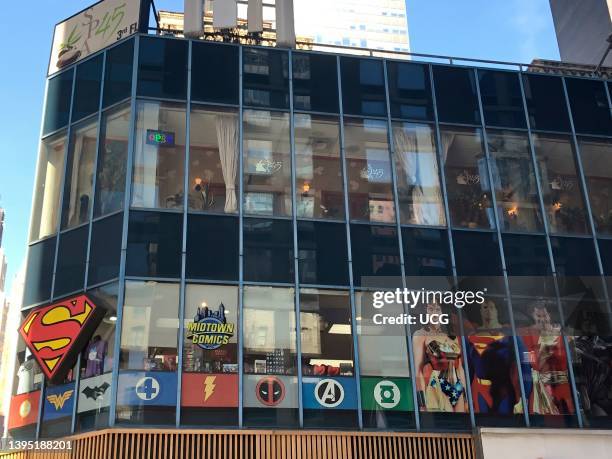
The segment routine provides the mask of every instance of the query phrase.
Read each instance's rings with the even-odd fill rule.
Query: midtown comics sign
[[[124,38],[137,32],[140,12],[140,0],[103,0],[91,6],[62,22],[57,24],[55,28],[48,73],[52,74],[99,51]]]

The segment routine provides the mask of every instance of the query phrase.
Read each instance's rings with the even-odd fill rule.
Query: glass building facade
[[[612,133],[610,84],[600,80],[216,43],[137,35],[49,78],[33,203],[23,313],[83,292],[106,314],[64,381],[49,384],[21,342],[12,402],[20,414],[9,419],[9,433],[15,437],[52,437],[111,426],[244,427],[467,431],[476,426],[612,426],[610,300],[612,272]],[[408,327],[392,337],[365,321],[361,311],[371,306],[376,280],[391,277],[418,289],[430,278],[488,290],[486,302],[478,307],[448,310],[453,320],[445,327]],[[205,318],[218,320],[213,339],[200,325]],[[441,307],[430,303],[422,311],[435,312]]]

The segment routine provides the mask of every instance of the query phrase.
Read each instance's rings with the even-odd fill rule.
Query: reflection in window
[[[488,133],[488,143],[491,160],[491,168],[496,194],[500,217],[500,225],[504,231],[522,231],[533,232],[542,230],[542,223],[537,194],[537,188],[528,139],[525,135],[506,131],[494,131]]]
[[[191,62],[192,70],[191,88],[193,100],[232,104],[238,104],[239,94],[239,47],[222,44],[213,44],[209,42],[193,42],[192,47],[192,58]],[[212,68],[224,69],[222,72],[209,71]]]
[[[412,276],[416,277],[425,276],[448,276],[452,275],[449,244],[446,230],[403,227],[401,231],[402,233],[402,244],[404,255],[405,272],[406,276]]]
[[[558,77],[533,74],[524,74],[523,78],[525,95],[531,129],[538,130],[563,131],[571,131],[569,120],[569,116],[565,98],[562,79]]]
[[[566,82],[568,95],[575,129],[577,133],[583,134],[606,135],[612,135],[612,116],[608,102],[604,82],[596,80],[571,78],[566,78]]]
[[[518,78],[518,74],[514,72],[498,71],[489,71],[479,70],[478,72],[482,102],[485,122],[488,126],[499,126],[519,128],[525,128],[526,124],[520,85]]]
[[[372,281],[369,277],[401,276],[398,237],[396,228],[392,226],[374,226],[359,224],[351,224],[351,241],[353,258],[352,265],[355,285],[363,285],[372,286]]]
[[[134,39],[131,39],[123,43],[108,50],[106,56],[103,101],[103,107],[107,107],[124,99],[130,96],[131,92],[133,71]]]
[[[255,48],[243,48],[243,84],[244,90],[243,99],[245,105],[285,109],[289,107],[289,88],[288,55],[286,51]]]
[[[445,218],[439,179],[439,174],[433,130],[427,125],[418,125],[407,123],[393,123],[393,140],[396,159],[397,181],[401,223],[410,224],[440,226],[445,225]]]
[[[341,64],[343,107],[344,113],[352,115],[377,116],[386,116],[386,103],[384,75],[382,60],[350,57],[340,57]]]
[[[137,115],[133,173],[132,206],[137,207],[162,208],[172,208],[181,209],[183,205],[185,140],[185,126],[186,120],[184,107],[177,105],[155,102],[139,102],[137,109]]]
[[[291,184],[291,167],[289,115],[285,113],[247,110],[244,114],[243,138],[244,170],[244,212],[248,214],[273,215],[291,215],[292,211]]]
[[[178,314],[179,288],[178,284],[151,282],[126,281],[121,334],[121,344],[120,369],[155,371],[176,371],[177,359]]]
[[[594,221],[598,233],[608,235],[612,234],[612,169],[610,166],[610,160],[612,153],[612,141],[608,140],[583,139],[579,139],[579,149],[586,181]]]
[[[433,71],[436,99],[439,121],[453,123],[476,124],[480,124],[480,119],[477,94],[476,83],[473,69],[443,66],[434,66]]]
[[[92,200],[92,189],[97,140],[97,123],[73,128],[68,155],[67,175],[64,186],[62,221],[62,229],[76,226],[87,221],[89,216]]]
[[[295,114],[296,184],[297,206],[296,210],[298,217],[344,219],[344,199],[342,179],[342,170],[340,160],[339,129],[337,119],[305,114]]]
[[[119,107],[118,109],[108,112],[103,115],[98,158],[94,216],[97,217],[117,211],[123,208],[125,188],[130,116],[130,109],[125,107]]]
[[[395,222],[395,215],[391,175],[391,165],[389,153],[387,124],[385,121],[371,120],[345,119],[345,153],[347,164],[348,186],[351,220],[356,220],[378,222]]]
[[[348,264],[348,254],[346,240],[346,228],[344,224],[326,222],[298,221],[298,248],[300,283],[305,284],[349,285]]]
[[[66,138],[64,135],[57,135],[42,141],[38,164],[37,176],[34,191],[34,200],[31,221],[31,227],[30,240],[37,240],[55,233],[57,229],[59,209],[59,201],[62,178],[64,173]]]
[[[294,102],[294,109],[301,110],[338,113],[338,86],[336,56],[321,54],[292,52],[292,67]]]
[[[485,157],[482,144],[482,132],[478,129],[458,129],[442,128],[441,133],[441,155],[444,162],[448,202],[453,227],[482,228],[495,228],[495,220],[492,207],[491,192]]]
[[[53,296],[56,298],[69,293],[83,289],[85,272],[86,272],[86,261],[89,225],[86,225],[79,228],[60,234],[58,249]]]
[[[75,84],[72,116],[71,121],[75,122],[93,113],[98,111],[100,98],[101,84],[103,60],[104,56],[101,54],[78,65],[76,69],[76,80]]]
[[[43,134],[47,134],[60,129],[68,124],[70,114],[74,69],[70,69],[50,79],[48,82],[45,111],[44,112],[44,123]]]
[[[141,38],[139,45],[138,80],[138,95],[152,97],[175,99],[185,99],[187,86],[187,70],[188,44],[186,40],[171,40],[150,36]]]
[[[48,239],[30,246],[28,250],[27,264],[25,276],[25,284],[28,287],[24,290],[23,305],[27,306],[43,302],[50,298],[53,275],[56,246],[56,238],[48,238]]]
[[[532,296],[554,294],[554,286],[552,276],[552,270],[546,238],[539,235],[515,234],[503,234],[502,238],[505,261],[508,277],[510,292],[514,295],[528,295]]]
[[[588,230],[584,199],[576,168],[573,149],[568,138],[542,135],[534,135],[534,147],[539,171],[545,209],[551,233],[563,233],[586,234]]]
[[[391,107],[391,117],[398,118],[424,120],[433,120],[433,111],[432,96],[429,71],[426,65],[410,63],[387,61],[388,73],[389,94]]]
[[[249,281],[294,283],[294,259],[292,222],[287,220],[281,220],[246,218],[244,222],[244,280]]]
[[[119,270],[121,251],[122,229],[123,214],[115,214],[115,215],[102,219],[92,223],[92,228],[89,259],[88,285],[96,285],[119,276]]]
[[[192,111],[191,118],[189,166],[189,209],[214,212],[237,213],[237,183],[239,151],[238,128],[238,118],[235,110],[207,110],[198,107]]]

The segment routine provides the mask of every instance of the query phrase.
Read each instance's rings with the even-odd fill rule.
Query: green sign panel
[[[411,380],[407,378],[361,377],[361,395],[362,409],[374,411],[382,410],[405,411],[414,411]]]

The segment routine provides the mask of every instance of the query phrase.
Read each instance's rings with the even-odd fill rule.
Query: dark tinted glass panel
[[[91,239],[88,280],[88,285],[95,285],[108,280],[118,277],[121,252],[121,246],[123,214],[119,213],[110,217],[97,221],[93,223]]]
[[[510,290],[512,294],[533,295],[549,295],[554,293],[554,287],[552,279],[552,269],[546,239],[542,236],[518,235],[506,235],[502,236],[505,261],[509,278]]]
[[[44,121],[43,133],[45,134],[59,129],[67,125],[69,120],[72,91],[73,79],[74,71],[71,69],[50,79],[48,83]]]
[[[541,75],[524,75],[523,82],[530,124],[531,128],[537,130],[570,131],[570,126],[567,106],[565,100],[562,79],[557,77]]]
[[[192,54],[192,93],[190,97],[194,100],[234,104],[238,104],[239,89],[238,72],[239,74],[238,47],[205,43],[193,43]],[[222,69],[222,71],[212,71],[212,69]]]
[[[551,242],[556,270],[559,276],[595,276],[599,274],[596,258],[593,239],[575,238],[551,237]]]
[[[566,82],[575,129],[577,133],[605,135],[612,135],[612,123],[611,114],[605,90],[604,83],[600,81],[581,79],[566,79]]]
[[[581,138],[579,141],[579,150],[588,191],[588,195],[591,207],[596,230],[600,234],[612,235],[612,167],[610,167],[610,162],[612,158],[612,140],[606,139],[591,139]]]
[[[599,250],[603,266],[604,274],[607,276],[612,276],[612,239],[599,239]]]
[[[426,65],[395,62],[390,61],[387,65],[387,73],[392,117],[421,120],[433,120],[433,107],[430,80],[430,76]]]
[[[50,298],[54,263],[56,240],[55,238],[50,238],[40,243],[30,246],[28,256],[25,280],[27,287],[24,292],[23,304],[26,306],[44,301]]]
[[[381,60],[352,58],[348,57],[341,57],[341,65],[343,108],[345,114],[379,116],[386,116],[386,108],[383,64]]]
[[[298,221],[298,248],[300,283],[308,284],[348,285],[348,257],[346,239],[346,228],[344,224],[303,221]]]
[[[438,66],[434,66],[433,71],[439,122],[451,122],[473,124],[480,124],[479,112],[475,79],[473,70],[469,69]]]
[[[86,266],[87,242],[89,227],[86,225],[77,229],[61,234],[60,239],[57,260],[54,291],[54,297],[56,298],[68,293],[83,289]]]
[[[243,48],[243,101],[245,105],[275,108],[289,108],[288,54],[284,51],[249,48]]]
[[[453,231],[453,240],[455,257],[457,272],[458,276],[498,276],[502,275],[502,270],[497,235],[494,233],[486,233],[457,231]]]
[[[402,237],[404,257],[405,272],[406,276],[448,276],[452,274],[449,246],[447,232],[443,230],[412,228],[402,228]]]
[[[182,230],[183,215],[173,213],[131,212],[129,225],[127,255],[126,276],[142,276],[175,278],[180,277],[181,268]]]
[[[144,96],[178,99],[186,99],[187,73],[187,41],[179,40],[148,38],[142,37],[140,41],[140,48],[138,80],[138,94]]]
[[[187,256],[186,277],[192,279],[196,278],[238,281],[238,219],[233,217],[224,217],[193,215],[189,215],[187,230]]]
[[[294,267],[292,222],[285,220],[274,220],[246,218],[244,224],[243,242],[244,246],[244,277],[245,281],[279,282],[294,283]]]
[[[526,123],[518,74],[513,72],[489,71],[485,71],[479,70],[478,72],[484,115],[486,124],[492,126],[497,126],[521,128],[526,128]]]
[[[76,70],[76,77],[75,90],[73,106],[72,122],[76,121],[97,111],[99,107],[103,60],[103,55],[101,54],[79,65]]]
[[[130,96],[132,84],[134,46],[134,40],[130,40],[107,51],[105,69],[104,83],[103,106],[106,107],[122,100]]]
[[[292,71],[293,78],[294,108],[297,110],[304,110],[320,112],[338,112],[338,91],[337,68],[336,57],[331,55],[312,54],[300,53],[293,53],[293,66]]]
[[[354,281],[355,285],[372,285],[365,277],[401,276],[398,237],[396,228],[389,226],[376,226],[352,224],[351,231],[352,261]]]

